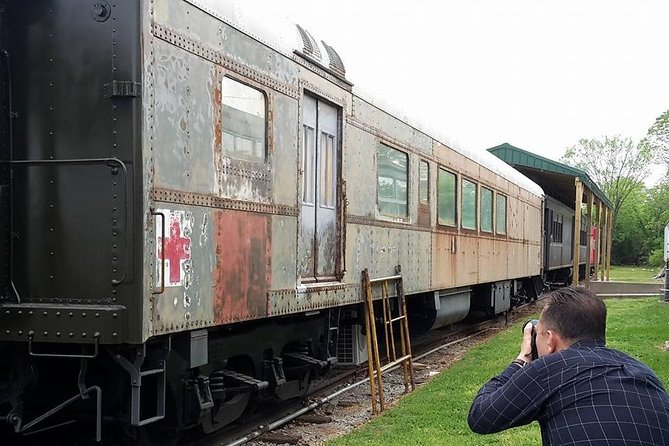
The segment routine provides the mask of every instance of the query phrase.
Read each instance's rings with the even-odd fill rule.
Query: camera
[[[532,360],[538,359],[538,353],[536,341],[537,333],[537,329],[538,319],[532,319],[523,324],[522,331],[528,322],[532,324],[531,343],[531,356]]]

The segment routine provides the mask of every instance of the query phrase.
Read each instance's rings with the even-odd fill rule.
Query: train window
[[[551,230],[552,242],[557,243],[562,243],[563,239],[563,215],[556,213],[553,221]]]
[[[496,230],[497,234],[506,235],[506,212],[507,200],[506,196],[497,193],[496,198]]]
[[[378,169],[377,173],[378,183],[377,194],[378,210],[381,215],[400,218],[407,216],[407,191],[408,169],[408,158],[406,153],[397,150],[383,144],[379,144],[377,151],[377,155]]]
[[[304,142],[303,177],[303,203],[305,204],[314,205],[314,180],[315,146],[315,141],[314,136],[315,132],[314,128],[304,125],[304,133],[303,131]]]
[[[428,162],[421,160],[419,167],[419,204],[429,204],[429,166]]]
[[[335,137],[324,132],[321,132],[321,150],[320,163],[321,173],[319,178],[320,184],[319,206],[334,209],[335,205],[335,177],[334,172],[335,142]]]
[[[263,92],[225,76],[222,81],[222,112],[221,117],[222,139],[222,148],[224,155],[234,158],[252,162],[265,162],[266,132],[266,98]]]
[[[456,226],[456,200],[457,196],[456,187],[456,175],[440,168],[438,174],[438,223],[442,225]]]
[[[477,228],[477,184],[468,180],[463,178],[462,183],[462,228],[476,230]]]
[[[481,221],[481,230],[489,233],[493,232],[493,191],[483,186],[481,189],[480,215]]]

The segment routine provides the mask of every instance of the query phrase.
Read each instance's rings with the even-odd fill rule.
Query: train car
[[[487,150],[513,167],[547,191],[544,202],[543,265],[542,276],[548,286],[563,286],[583,282],[587,285],[596,263],[610,254],[610,247],[605,247],[606,241],[600,240],[599,227],[606,228],[606,222],[613,206],[605,194],[585,171],[538,155],[507,143],[503,143]],[[574,272],[576,254],[578,254],[578,271]],[[592,225],[592,220],[599,214],[598,225]],[[602,240],[607,231],[603,230]],[[575,214],[578,208],[580,215]],[[578,220],[580,226],[576,228]]]
[[[568,285],[573,272],[574,246],[575,216],[575,210],[546,194],[545,199],[544,214],[545,218],[544,225],[545,230],[544,239],[544,276],[546,281],[561,286]],[[579,246],[579,278],[585,278],[586,255],[593,255],[592,250],[587,254],[587,230],[589,223],[587,216],[583,215],[581,219]]]
[[[298,25],[280,21],[260,22],[229,2],[199,0],[95,2],[81,0],[9,1],[1,9],[3,108],[0,196],[3,255],[0,259],[0,403],[13,430],[20,434],[79,420],[90,420],[99,441],[103,422],[122,425],[131,437],[155,433],[166,426],[170,435],[196,426],[209,433],[233,422],[265,400],[284,400],[304,395],[311,378],[336,363],[357,361],[337,355],[360,340],[338,334],[355,327],[361,305],[361,271],[367,269],[372,277],[392,275],[400,265],[413,323],[428,329],[453,323],[472,313],[495,314],[509,310],[513,298],[536,296],[542,267],[543,191],[539,186],[488,153],[468,152],[355,90],[337,51]]]

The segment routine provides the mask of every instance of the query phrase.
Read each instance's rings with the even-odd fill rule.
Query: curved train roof
[[[250,10],[247,3],[242,0],[185,0],[198,8],[220,19],[271,48],[292,59],[295,52],[305,54],[345,79],[345,67],[337,52],[323,41],[315,39],[306,29],[282,17],[278,17],[270,12],[259,9]],[[406,116],[398,109],[387,101],[355,87],[353,93],[367,102],[399,119],[413,127],[519,186],[532,194],[543,197],[544,193],[540,186],[506,163],[485,150],[470,150],[456,143],[442,132]]]

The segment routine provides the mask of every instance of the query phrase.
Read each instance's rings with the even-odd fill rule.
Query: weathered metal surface
[[[377,140],[375,136],[347,123],[345,127],[343,140],[344,146],[343,169],[343,175],[349,191],[355,191],[364,187],[367,193],[356,193],[349,201],[348,210],[349,216],[362,216],[374,219],[376,210],[377,199],[376,194],[376,175],[373,176],[369,174],[376,171],[375,162],[375,155]],[[358,166],[369,166],[369,169],[362,169]]]
[[[478,238],[461,234],[457,238],[456,244],[457,248],[456,273],[456,286],[463,286],[476,283],[478,282]]]
[[[478,263],[477,267],[478,271],[478,276],[477,280],[480,282],[492,282],[500,279],[499,274],[496,270],[497,266],[494,261],[495,260],[494,253],[494,238],[490,237],[480,237],[478,245]]]
[[[218,45],[214,46],[183,34],[185,27],[180,29],[154,22],[152,26],[152,33],[158,38],[209,61],[230,70],[238,72],[248,78],[289,96],[297,98],[298,93],[293,82],[297,79],[292,77],[296,74],[288,65],[280,68],[287,68],[283,73],[279,69],[275,74],[271,70],[261,71],[252,64],[239,63],[238,58],[252,58],[256,62],[260,62],[253,57],[260,55],[263,51],[257,47],[252,51],[235,52],[232,45],[224,45],[233,34],[242,43],[244,38],[238,35],[238,31],[219,23],[214,26],[221,31],[217,41]],[[262,65],[275,63],[280,64],[284,63],[282,56],[277,56],[268,50],[265,55],[267,59],[263,61]],[[287,74],[280,79],[276,79],[276,74]],[[189,30],[207,28],[203,27],[188,27]],[[172,5],[179,2],[160,2]]]
[[[212,193],[216,191],[217,175],[214,154],[214,144],[217,124],[213,105],[218,98],[215,91],[219,83],[214,67],[205,60],[162,41],[157,41],[154,46],[155,68],[155,111],[157,118],[154,122],[156,152],[154,156],[154,187],[188,191],[192,193]]]
[[[525,214],[523,204],[514,197],[518,195],[518,189],[516,185],[511,185],[512,190],[507,198],[507,234],[510,239],[523,240],[525,221]]]
[[[277,216],[273,216],[271,220],[271,232],[272,236],[271,245],[272,258],[271,287],[272,290],[278,290],[294,288],[296,281],[296,263],[297,242],[296,238],[297,230],[297,219],[291,217]]]
[[[217,323],[223,323],[257,318],[267,315],[266,300],[271,281],[271,221],[270,216],[233,211],[215,211],[215,256],[216,262],[214,274],[214,318]]]
[[[360,284],[356,283],[340,284],[342,283],[333,283],[331,284],[317,284],[301,285],[296,289],[270,291],[268,295],[268,316],[276,316],[317,310],[361,302],[361,289]]]
[[[445,289],[454,287],[456,284],[456,270],[457,256],[456,245],[457,235],[452,233],[435,233],[433,236],[433,244],[432,257],[433,265],[432,278],[433,286],[437,289]]]
[[[356,280],[360,270],[367,268],[370,272],[371,277],[381,277],[394,275],[396,265],[401,265],[404,287],[407,294],[431,289],[431,271],[432,257],[425,254],[431,252],[431,234],[423,231],[413,231],[408,228],[402,229],[394,229],[382,227],[349,224],[347,243],[348,263],[351,274],[346,276],[351,280]]]
[[[381,133],[388,138],[400,141],[418,151],[428,153],[432,153],[432,139],[423,133],[408,125],[390,114],[385,112],[376,106],[357,96],[353,96],[352,119]]]
[[[272,155],[273,167],[271,173],[271,181],[279,187],[272,188],[272,202],[276,206],[285,206],[297,210],[295,203],[299,178],[297,174],[298,158],[298,131],[299,121],[298,102],[293,98],[278,94],[273,96],[272,108],[270,112],[272,117],[271,124],[272,128],[271,132],[274,137],[274,146]]]

